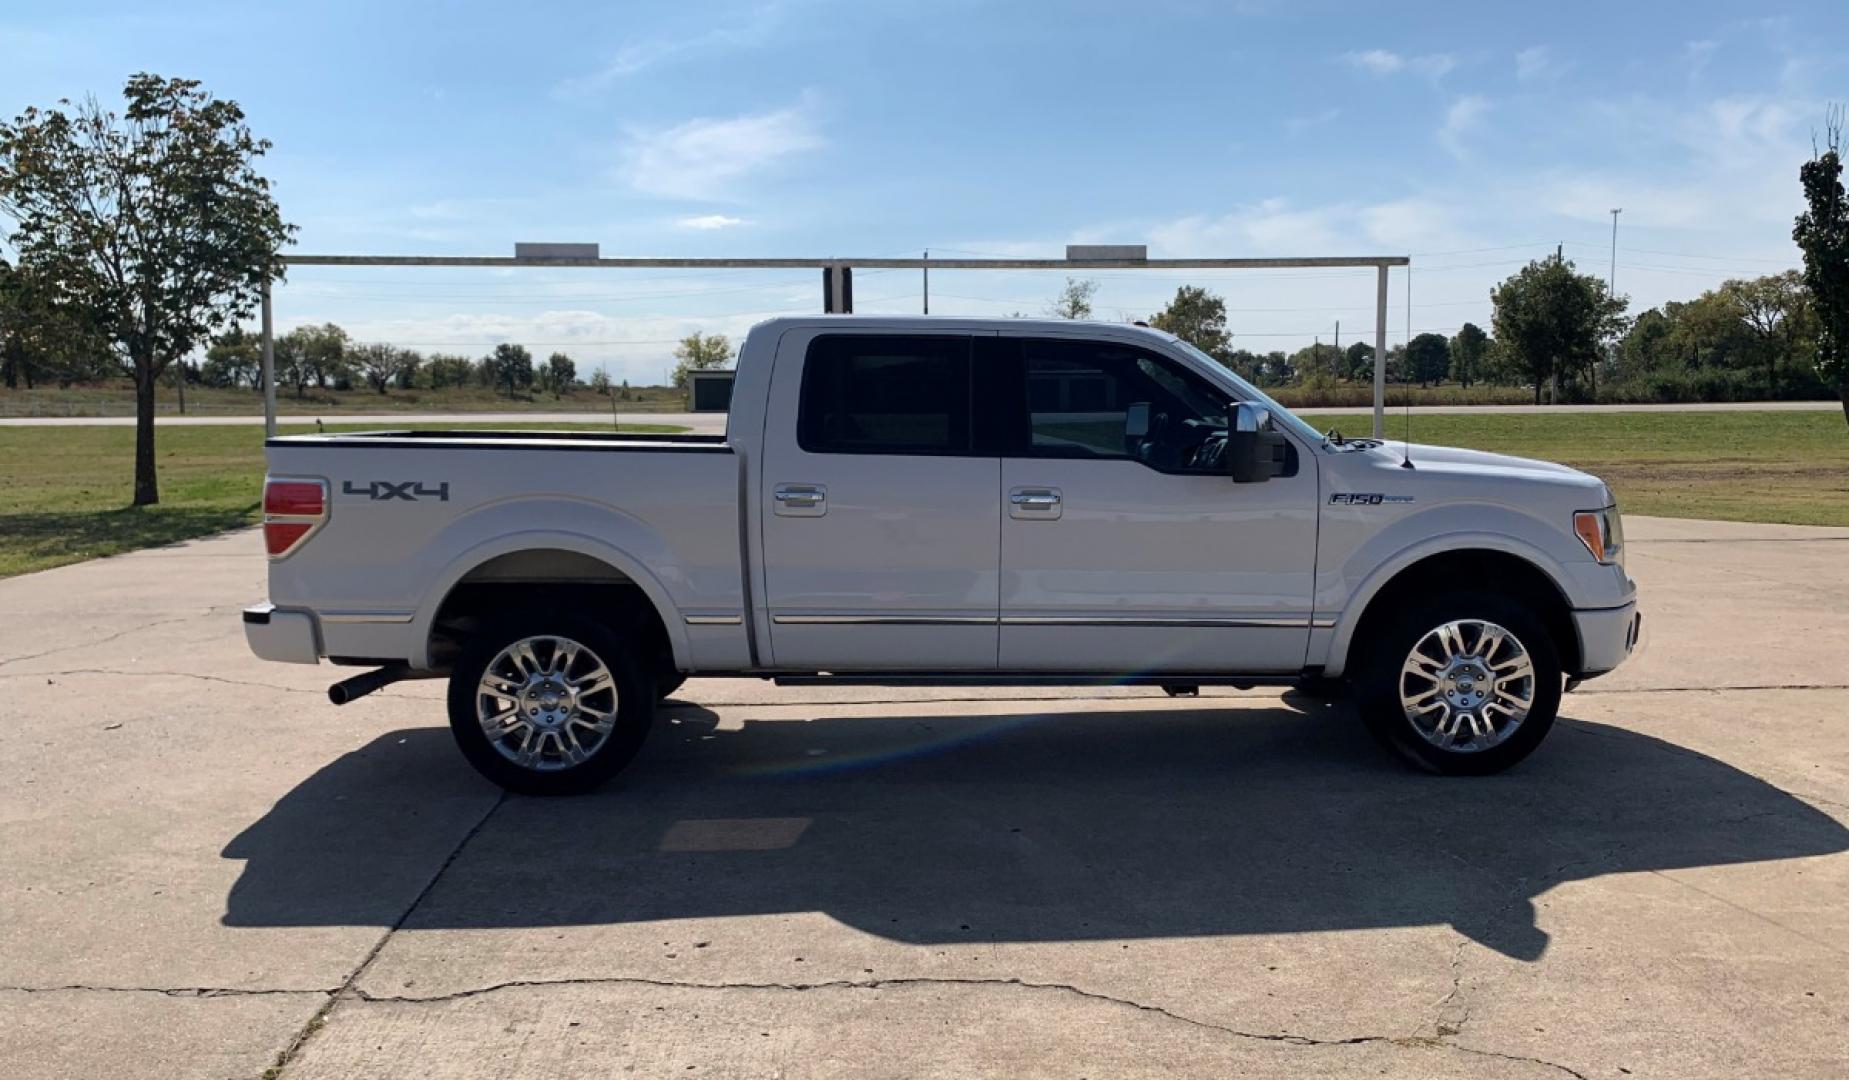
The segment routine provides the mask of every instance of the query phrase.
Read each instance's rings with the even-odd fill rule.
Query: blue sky
[[[1610,207],[1621,206],[1617,286],[1640,309],[1739,277],[1795,266],[1796,171],[1828,102],[1849,100],[1849,4],[1468,4],[911,2],[387,3],[110,5],[12,0],[0,13],[0,111],[92,92],[109,101],[131,71],[191,76],[245,106],[255,129],[276,144],[267,165],[304,253],[505,254],[520,239],[597,241],[608,255],[1057,255],[1068,241],[1147,242],[1155,256],[1412,253],[1412,331],[1488,322],[1490,285],[1559,242],[1586,271],[1609,272]],[[337,320],[359,337],[475,355],[503,338],[569,352],[639,382],[660,378],[673,339],[693,329],[737,333],[770,312],[815,310],[820,292],[812,273],[303,270],[277,296],[280,323]],[[1100,273],[1099,317],[1146,316],[1185,278],[1226,295],[1237,344],[1260,351],[1360,333],[1371,318],[1369,273]],[[1059,274],[933,273],[933,311],[978,314],[1037,313],[1059,288]],[[856,279],[861,311],[917,311],[918,275],[895,271]],[[1395,273],[1392,337],[1406,334],[1405,276]]]

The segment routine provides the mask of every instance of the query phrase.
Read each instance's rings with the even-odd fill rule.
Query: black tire
[[[656,678],[655,689],[655,696],[657,701],[665,700],[684,684],[687,676],[670,668],[658,674]]]
[[[1562,671],[1556,645],[1542,620],[1524,603],[1501,594],[1460,590],[1413,598],[1368,630],[1368,640],[1355,642],[1358,661],[1352,670],[1355,702],[1364,722],[1377,739],[1423,769],[1446,775],[1483,775],[1499,772],[1526,758],[1541,743],[1556,720],[1562,689]],[[1457,620],[1479,620],[1507,629],[1527,652],[1533,671],[1533,687],[1526,717],[1503,740],[1479,749],[1445,749],[1424,737],[1401,704],[1401,672],[1414,648],[1434,629]]]
[[[582,618],[539,612],[506,616],[473,636],[462,649],[449,679],[448,710],[452,732],[464,756],[486,778],[513,793],[546,796],[584,793],[601,786],[631,761],[639,751],[653,721],[656,699],[652,666],[639,661],[640,654],[619,633],[600,623]],[[488,667],[503,650],[528,637],[563,638],[575,643],[610,672],[615,696],[615,725],[581,763],[560,765],[555,751],[543,763],[554,767],[527,767],[502,754],[477,717],[477,688]],[[587,705],[608,707],[608,698],[585,696]],[[574,671],[585,670],[582,656],[571,665]],[[549,741],[562,748],[562,738]]]

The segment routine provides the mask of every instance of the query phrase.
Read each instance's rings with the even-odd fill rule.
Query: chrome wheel
[[[1423,740],[1445,751],[1467,753],[1490,749],[1508,739],[1527,717],[1535,701],[1536,681],[1530,654],[1517,637],[1499,625],[1479,620],[1457,620],[1434,628],[1416,643],[1402,667],[1399,682],[1400,700],[1406,719]]]
[[[615,728],[618,706],[616,683],[607,665],[592,651],[574,640],[555,635],[523,638],[500,651],[487,665],[475,691],[476,717],[490,745],[505,758],[525,769],[552,771],[570,768],[586,761],[602,748]]]

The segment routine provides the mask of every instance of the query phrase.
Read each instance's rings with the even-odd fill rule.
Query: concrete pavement
[[[1849,1069],[1849,677],[1849,531],[1629,518],[1626,525],[1648,615],[1642,655],[1566,699],[1562,723],[1534,758],[1504,777],[1453,781],[1410,773],[1374,749],[1345,708],[1256,690],[1174,700],[1148,690],[780,690],[757,681],[694,680],[675,696],[638,763],[604,793],[569,801],[504,797],[467,770],[444,729],[439,683],[403,684],[339,709],[321,695],[334,670],[261,664],[244,651],[236,610],[264,593],[260,541],[248,532],[0,581],[0,854],[0,1070],[9,1076],[258,1076],[282,1059],[282,1076],[779,1075],[1684,1077],[1841,1076]]]

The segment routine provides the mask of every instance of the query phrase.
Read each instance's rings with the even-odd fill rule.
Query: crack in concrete
[[[325,690],[283,686],[250,680],[241,680],[199,673],[161,670],[126,670],[99,668],[79,668],[50,671],[26,672],[0,672],[0,679],[46,678],[91,675],[119,677],[165,677],[189,679],[238,686],[325,697]]]
[[[1789,684],[1752,684],[1709,686],[1681,686],[1605,689],[1578,689],[1574,691],[1574,696],[1605,696],[1629,694],[1668,693],[1696,693],[1779,691],[1818,691],[1849,690],[1849,684],[1831,684],[1793,683]]]
[[[1194,1027],[1246,1039],[1310,1047],[1354,1045],[1373,1043],[1413,1044],[1420,1040],[1375,1035],[1325,1039],[1291,1033],[1250,1032],[1174,1012],[1167,1008],[1079,987],[1073,984],[1031,981],[1013,977],[936,977],[924,976],[858,980],[844,979],[809,982],[703,982],[631,976],[608,976],[552,979],[513,980],[436,995],[376,995],[363,990],[354,992],[360,1000],[375,1004],[430,1004],[464,1000],[505,990],[565,986],[639,986],[663,989],[802,992],[834,990],[873,990],[919,986],[994,986],[1058,992],[1156,1015]]]
[[[0,985],[0,992],[31,994],[45,994],[75,992],[138,994],[155,994],[169,997],[202,999],[232,997],[286,995],[332,995],[336,990],[320,988],[248,988],[193,986],[183,987],[157,987],[78,984],[40,986],[20,985]]]
[[[1582,1080],[1589,1079],[1573,1068],[1543,1059],[1510,1054],[1449,1042],[1441,1027],[1439,1036],[1362,1035],[1340,1038],[1321,1038],[1288,1032],[1254,1032],[1175,1012],[1162,1006],[1105,993],[1070,984],[995,977],[907,977],[860,980],[845,979],[810,982],[703,982],[630,976],[513,980],[436,995],[378,995],[356,989],[352,996],[368,1004],[425,1005],[465,1000],[511,989],[569,986],[638,986],[665,989],[795,992],[838,990],[873,990],[919,986],[992,986],[1056,992],[1153,1015],[1192,1027],[1240,1039],[1309,1048],[1324,1048],[1382,1044],[1402,1049],[1442,1049],[1539,1065]],[[1454,969],[1459,966],[1465,940],[1454,958]]]
[[[208,611],[181,616],[165,618],[128,628],[87,641],[52,648],[37,653],[0,659],[0,667],[24,662],[78,649],[90,648],[117,640],[126,636],[166,625],[207,617],[212,614]]]
[[[1462,1000],[1463,988],[1463,963],[1464,953],[1471,940],[1467,938],[1460,938],[1454,951],[1451,962],[1452,983],[1449,991],[1437,1002],[1434,1029],[1437,1037],[1441,1039],[1459,1034],[1470,1019],[1471,1011],[1468,1002]]]
[[[1531,1056],[1510,1054],[1456,1043],[1445,1043],[1448,1048],[1468,1054],[1537,1065],[1559,1071],[1578,1080],[1591,1080],[1587,1075],[1568,1066],[1548,1060]]]
[[[325,1024],[334,1009],[342,1000],[356,995],[355,984],[380,954],[389,941],[424,901],[467,846],[507,800],[509,794],[503,789],[478,820],[460,839],[405,909],[377,940],[357,965],[278,1054],[274,1062],[263,1074],[263,1080],[275,1080],[297,1056],[303,1047]]]

